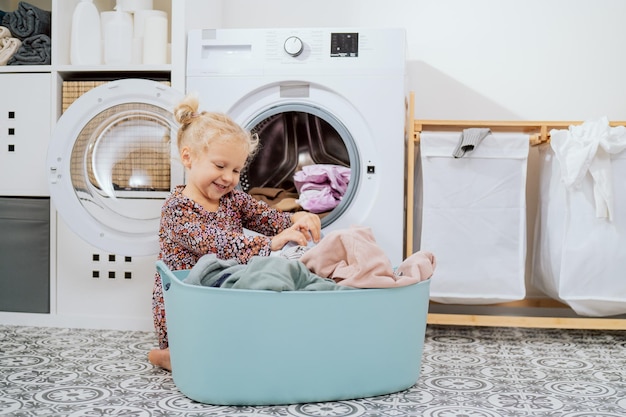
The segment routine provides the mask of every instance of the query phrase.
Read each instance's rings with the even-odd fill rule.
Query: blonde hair
[[[203,111],[199,112],[199,100],[197,94],[187,94],[174,109],[174,117],[180,126],[177,135],[177,145],[179,150],[186,146],[195,152],[201,152],[217,141],[242,145],[248,150],[248,161],[256,153],[259,143],[258,137],[245,130],[224,113]]]

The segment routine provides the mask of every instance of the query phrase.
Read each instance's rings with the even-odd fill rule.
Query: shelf
[[[443,304],[430,301],[428,324],[447,325],[506,327],[560,328],[569,329],[599,329],[626,330],[626,315],[622,315],[607,317],[590,317],[577,315],[571,308],[557,300],[549,298],[527,298],[522,300],[486,305],[473,305]]]
[[[450,314],[428,313],[427,324],[436,325],[473,326],[496,327],[515,327],[538,328],[581,329],[612,330],[626,330],[626,319],[596,318],[541,317],[530,316],[490,315]]]
[[[100,72],[126,72],[130,73],[139,72],[170,72],[172,67],[171,65],[152,65],[136,64],[134,65],[109,65],[87,66],[65,65],[60,65],[55,67],[55,70],[59,72],[69,73]]]
[[[146,78],[159,81],[164,80],[170,81],[171,77],[171,65],[145,65],[123,66],[102,66],[84,67],[65,65],[54,68],[63,80],[90,80],[94,81],[103,80],[110,80],[124,78]]]
[[[52,35],[53,57],[52,64],[56,66],[61,72],[63,68],[70,66],[70,43],[73,12],[80,0],[57,0],[52,2],[52,27],[53,31]],[[171,42],[172,22],[172,0],[153,0],[153,9],[166,12],[168,20],[168,42]],[[114,10],[116,2],[111,0],[94,0],[94,4],[100,13]],[[135,66],[144,66],[139,64],[123,66],[124,70],[132,71]],[[94,67],[94,71],[102,71],[101,67],[106,68],[105,64]],[[85,67],[85,71],[89,70]],[[167,65],[168,69],[171,66]]]
[[[52,67],[49,65],[13,65],[9,66],[5,65],[6,66],[0,66],[0,74],[7,73],[5,74],[16,73],[48,73],[52,71]]]

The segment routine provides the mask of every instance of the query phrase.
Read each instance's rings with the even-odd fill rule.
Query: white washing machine
[[[175,140],[177,128],[172,109],[184,97],[182,93],[161,82],[142,79],[126,79],[106,83],[90,90],[76,99],[59,118],[50,141],[47,159],[47,167],[51,198],[58,215],[54,216],[55,234],[51,248],[54,268],[53,273],[52,322],[57,325],[73,327],[93,327],[152,330],[151,296],[158,250],[158,232],[161,206],[174,185],[184,183],[184,168],[171,155],[177,155]]]
[[[187,91],[200,94],[201,109],[226,112],[244,127],[258,134],[261,141],[261,149],[242,176],[241,186],[245,190],[256,187],[292,189],[294,173],[304,166],[315,164],[332,164],[350,168],[350,181],[347,190],[336,207],[322,217],[323,231],[329,231],[359,225],[371,227],[377,242],[396,266],[403,259],[404,231],[405,103],[405,33],[403,29],[345,28],[282,28],[278,29],[215,29],[193,30],[188,33],[187,78]]]

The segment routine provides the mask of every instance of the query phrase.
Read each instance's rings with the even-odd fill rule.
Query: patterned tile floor
[[[438,417],[459,416],[472,417],[519,416],[608,417],[626,416],[626,331],[541,330],[533,329],[427,326],[421,376],[415,385],[406,391],[388,395],[349,401],[257,407],[213,406],[192,402],[178,391],[169,373],[151,366],[146,359],[146,353],[156,344],[152,333],[11,326],[0,326],[0,415],[21,416],[213,416],[350,417],[354,416],[385,417],[423,416]]]

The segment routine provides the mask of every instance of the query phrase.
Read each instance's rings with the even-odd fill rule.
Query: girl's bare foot
[[[148,360],[154,365],[160,367],[169,371],[171,371],[171,367],[170,354],[169,348],[165,349],[152,349],[148,354]]]

